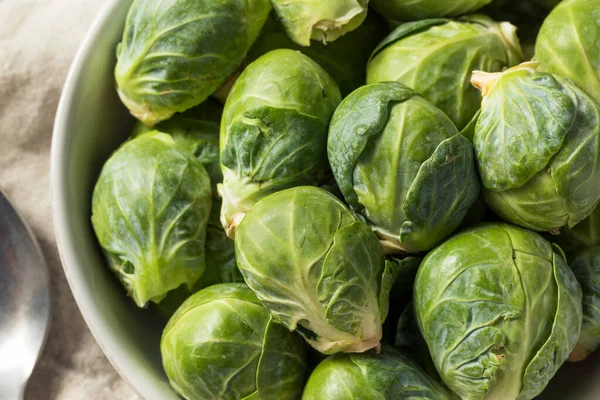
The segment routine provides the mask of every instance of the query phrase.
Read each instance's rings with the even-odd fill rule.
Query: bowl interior
[[[110,0],[88,34],[73,64],[65,86],[57,114],[52,149],[52,180],[54,220],[58,244],[66,275],[75,298],[87,323],[98,342],[114,366],[139,394],[148,399],[177,399],[176,394],[171,390],[161,365],[159,343],[164,322],[151,311],[137,309],[107,268],[95,240],[90,221],[90,206],[92,190],[104,161],[127,137],[134,121],[120,102],[115,90],[113,75],[116,44],[120,41],[127,12],[133,0]],[[600,399],[600,354],[585,362],[565,365],[540,399]]]

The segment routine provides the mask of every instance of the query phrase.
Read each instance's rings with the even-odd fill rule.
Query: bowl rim
[[[73,106],[78,84],[82,77],[83,71],[82,65],[90,58],[93,53],[94,44],[102,34],[103,27],[112,16],[119,5],[120,0],[107,0],[102,7],[87,31],[77,51],[69,68],[61,93],[54,121],[50,155],[50,184],[54,233],[60,259],[69,287],[81,314],[93,337],[113,367],[135,392],[140,398],[149,398],[148,393],[144,396],[141,389],[145,387],[146,380],[143,376],[131,373],[124,373],[124,370],[134,371],[135,367],[122,355],[126,353],[117,350],[116,342],[111,345],[105,342],[104,322],[97,311],[93,297],[86,290],[81,290],[75,282],[79,280],[77,251],[72,244],[72,238],[74,234],[69,223],[69,209],[67,200],[68,172],[67,144],[69,139],[68,128],[69,113]]]

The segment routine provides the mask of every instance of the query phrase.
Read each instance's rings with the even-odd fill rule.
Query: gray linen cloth
[[[52,284],[53,315],[47,344],[27,390],[26,400],[60,399],[138,399],[133,390],[116,372],[102,353],[83,320],[68,287],[58,255],[52,226],[49,169],[51,140],[54,117],[61,89],[73,57],[87,30],[105,2],[101,0],[0,0],[0,185],[19,209],[32,228],[40,243],[49,265]]]

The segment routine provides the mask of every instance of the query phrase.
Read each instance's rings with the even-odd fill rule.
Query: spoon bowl
[[[30,230],[3,193],[0,190],[0,365],[0,400],[23,399],[26,385],[41,352],[48,332],[50,309],[49,280],[47,267],[38,244]]]

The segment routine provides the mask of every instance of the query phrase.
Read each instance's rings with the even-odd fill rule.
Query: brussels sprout
[[[467,230],[454,236],[427,255],[417,273],[414,296],[415,315],[438,371],[449,388],[465,399],[532,399],[540,393],[567,358],[577,342],[582,322],[581,289],[565,260],[563,253],[536,233],[507,224],[489,224]]]
[[[285,0],[270,0],[286,31],[291,40],[302,46],[311,46],[310,39],[321,41],[325,43],[334,41],[343,35],[359,27],[366,17],[368,0],[297,0],[293,1]]]
[[[509,23],[498,23],[483,15],[473,15],[455,21],[444,19],[433,19],[402,24],[385,39],[375,50],[367,68],[367,83],[390,81],[398,81],[421,93],[423,97],[438,107],[448,115],[460,130],[466,126],[480,107],[481,101],[480,95],[470,83],[469,78],[471,71],[478,70],[496,72],[517,64],[522,61],[522,54],[515,27]]]
[[[306,348],[301,338],[296,334],[275,323],[269,313],[246,285],[239,283],[218,284],[202,290],[186,300],[173,316],[164,330],[160,346],[163,365],[173,388],[186,399],[221,399],[225,400],[248,399],[299,399],[307,373]]]
[[[258,200],[276,191],[300,185],[318,185],[323,182],[328,171],[326,152],[327,131],[331,116],[341,100],[339,89],[331,77],[318,65],[308,57],[298,52],[281,48],[268,53],[249,65],[236,82],[227,100],[222,121],[220,143],[222,168],[224,179],[219,191],[223,199],[221,219],[229,237],[233,238],[238,224],[245,214]]]
[[[203,165],[187,150],[175,144],[169,135],[156,132],[143,135],[126,143],[113,154],[104,166],[94,190],[92,201],[92,223],[100,244],[109,257],[111,267],[139,307],[144,307],[148,301],[160,302],[168,292],[184,284],[190,289],[204,273],[205,239],[207,222],[211,208],[211,191],[209,178]]]
[[[399,399],[427,399],[436,400],[451,399],[450,395],[443,387],[430,377],[408,357],[389,347],[385,346],[380,354],[371,351],[361,354],[339,354],[329,357],[318,365],[310,376],[303,393],[302,400],[356,400],[363,399],[376,400]]]
[[[600,8],[597,0],[571,0],[561,2],[550,14],[542,25],[535,48],[535,59],[541,62],[542,70],[570,79],[582,89],[598,103],[600,103],[600,43],[598,39],[600,35]]]
[[[219,126],[222,110],[222,106],[214,100],[208,100],[201,105],[189,110],[182,114],[176,114],[171,119],[157,124],[155,128],[170,134],[178,145],[188,148],[206,168],[211,181],[213,200],[207,227],[205,248],[206,268],[205,272],[191,290],[184,286],[170,292],[156,307],[162,316],[169,318],[187,297],[201,289],[217,283],[236,282],[243,282],[243,278],[236,265],[234,244],[226,235],[220,221],[220,214],[221,200],[216,191],[216,184],[222,182],[222,176],[219,159]],[[132,135],[134,137],[150,132],[150,128],[138,122],[135,126]]]
[[[569,81],[561,77],[536,71],[537,63],[526,63],[501,73],[491,74],[474,71],[472,81],[483,93],[482,111],[476,126],[474,140],[479,170],[485,190],[484,196],[490,208],[505,220],[537,231],[554,231],[566,225],[572,227],[589,215],[600,201],[600,158],[600,109],[591,98]]]
[[[392,20],[399,21],[412,21],[440,17],[453,17],[475,11],[492,2],[492,0],[447,0],[443,1],[437,0],[371,0],[372,7],[381,14]]]
[[[583,294],[583,321],[581,331],[577,345],[569,357],[569,361],[580,361],[586,358],[600,346],[600,247],[594,247],[577,253],[570,261],[570,265],[577,279],[581,286]]]
[[[258,36],[271,8],[269,0],[193,0],[171,0],[167,2],[159,0],[136,0],[129,11],[122,41],[118,46],[115,74],[119,96],[133,115],[141,121],[150,126],[167,119],[176,112],[181,112],[201,103],[223,83],[240,64],[254,41]]]
[[[475,167],[472,147],[468,140],[461,136],[452,122],[446,115],[415,92],[398,82],[384,82],[365,86],[355,91],[342,102],[332,118],[328,142],[328,156],[334,175],[347,202],[354,211],[361,213],[376,232],[388,253],[408,252],[413,253],[429,250],[448,236],[460,223],[479,194],[479,183]]]
[[[590,216],[585,219],[572,228],[564,227],[561,229],[558,235],[551,235],[550,240],[556,243],[568,254],[581,251],[588,248],[600,246],[600,208],[597,207]]]
[[[297,187],[273,194],[258,202],[248,213],[239,226],[235,242],[238,265],[246,281],[277,321],[291,330],[297,329],[314,348],[326,354],[338,352],[361,352],[379,346],[382,335],[382,325],[387,315],[389,293],[397,272],[397,263],[385,262],[383,252],[373,232],[335,197],[322,189],[314,187]]]
[[[261,34],[250,51],[246,60],[249,63],[272,50],[283,48],[291,49],[300,51],[309,57],[329,73],[331,77],[335,79],[344,97],[360,86],[364,85],[366,78],[366,66],[372,51],[386,35],[385,21],[378,15],[370,12],[363,24],[355,30],[343,36],[334,42],[326,44],[313,41],[309,47],[303,47],[292,42],[275,18],[269,18]]]

